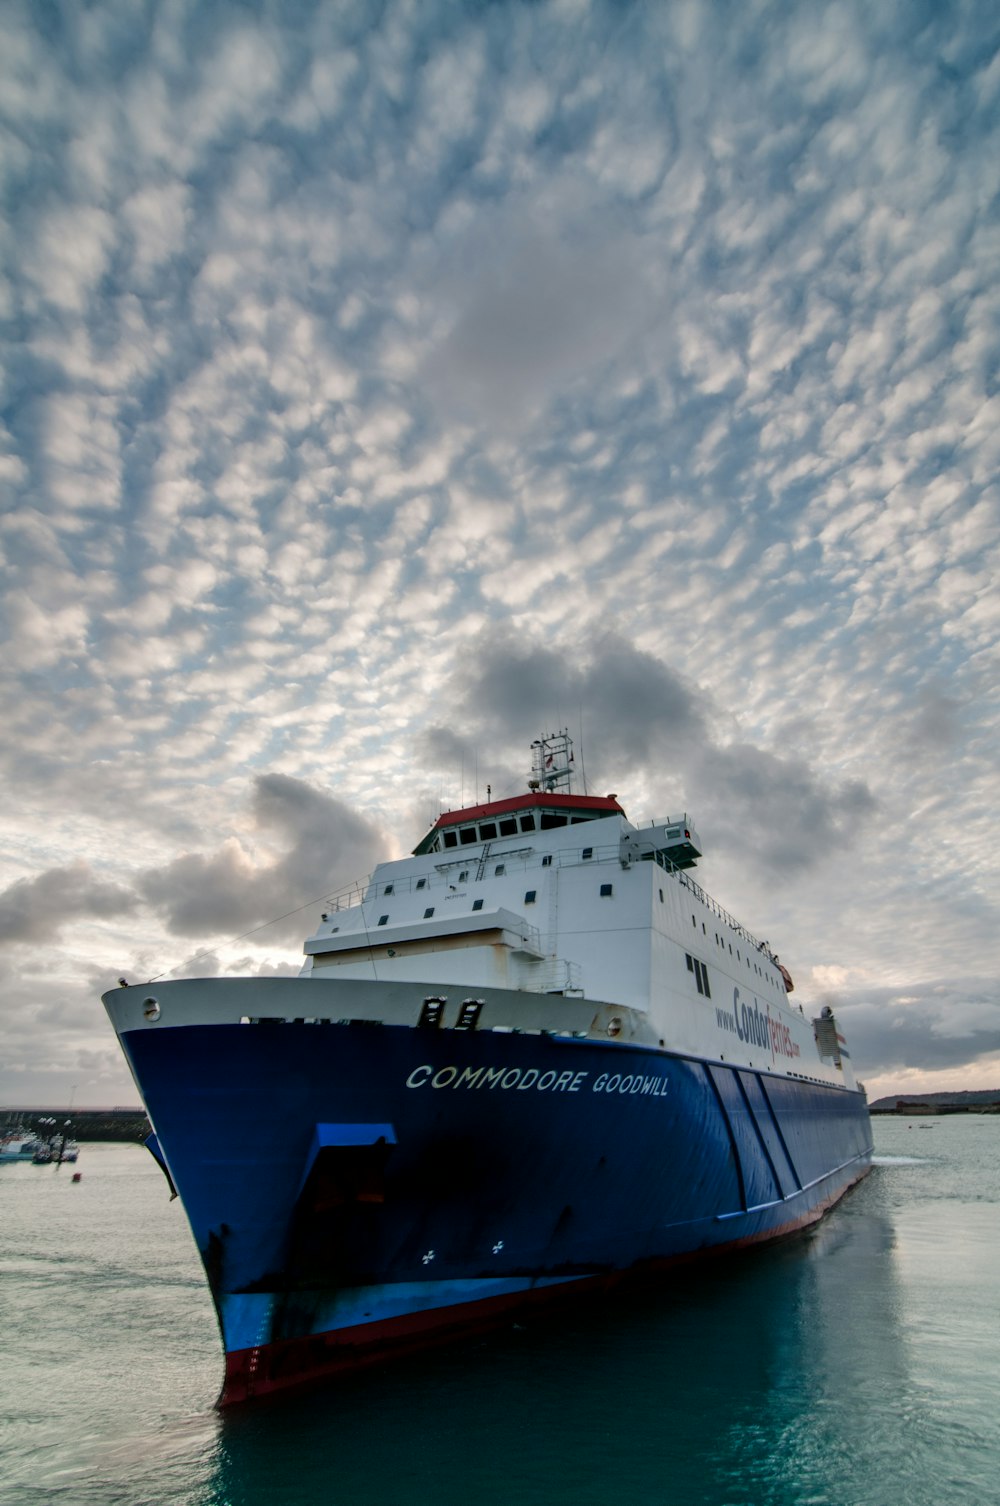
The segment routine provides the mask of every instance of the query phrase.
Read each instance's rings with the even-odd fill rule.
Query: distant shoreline
[[[986,1114],[1000,1114],[1000,1089],[949,1093],[945,1092],[883,1097],[870,1105],[870,1114],[877,1115],[913,1116],[918,1115],[945,1115],[969,1113]]]
[[[82,1109],[48,1108],[0,1109],[0,1134],[19,1129],[52,1134],[51,1120],[60,1131],[68,1122],[68,1132],[79,1142],[99,1141],[133,1143],[144,1141],[152,1129],[142,1108]],[[871,1115],[916,1116],[966,1114],[1000,1114],[1000,1089],[950,1093],[944,1092],[879,1098],[869,1106]]]
[[[55,1108],[21,1109],[0,1109],[0,1134],[19,1129],[48,1136],[60,1133],[65,1126],[69,1135],[79,1143],[102,1141],[134,1143],[143,1141],[151,1132],[151,1127],[144,1111],[140,1108],[116,1108],[110,1109],[77,1109]]]

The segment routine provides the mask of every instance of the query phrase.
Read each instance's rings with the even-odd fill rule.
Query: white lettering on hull
[[[434,1090],[448,1089],[517,1091],[564,1092],[575,1093],[586,1090],[591,1074],[589,1070],[575,1071],[568,1069],[559,1072],[531,1067],[526,1069],[485,1066],[460,1068],[456,1065],[448,1065],[435,1069],[431,1064],[423,1064],[411,1070],[405,1085],[412,1090],[429,1086]],[[657,1075],[600,1073],[589,1085],[590,1092],[625,1096],[666,1097],[668,1093],[668,1079]]]

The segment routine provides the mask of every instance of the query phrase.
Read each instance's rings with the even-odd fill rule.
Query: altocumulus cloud
[[[181,937],[205,943],[218,970],[294,967],[298,922],[262,931],[237,952],[222,939],[265,923],[412,845],[436,809],[476,787],[520,788],[528,741],[558,721],[585,735],[577,756],[593,788],[617,790],[635,817],[691,808],[705,842],[705,885],[782,949],[808,999],[838,967],[871,1049],[863,1073],[897,1061],[874,1028],[883,1009],[922,1073],[937,1059],[993,1072],[986,1028],[962,1023],[997,999],[1000,561],[997,234],[1000,86],[995,9],[984,0],[919,8],[839,0],[806,8],[552,3],[235,6],[216,0],[109,1],[97,8],[6,5],[0,15],[1,238],[0,565],[0,772],[11,801],[0,846],[0,937],[15,965],[2,994],[26,1080],[55,1087],[106,1073],[97,980],[159,972]],[[85,1027],[52,1030],[58,998]]]

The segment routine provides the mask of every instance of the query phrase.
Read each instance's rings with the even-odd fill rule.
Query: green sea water
[[[69,1167],[0,1166],[0,1500],[7,1506],[376,1506],[567,1503],[691,1506],[941,1506],[1000,1501],[1000,1117],[966,1116],[929,1121],[876,1119],[877,1165],[815,1232],[778,1247],[672,1276],[660,1289],[600,1300],[296,1398],[222,1417],[212,1409],[222,1371],[215,1321],[183,1215],[146,1152],[133,1147],[83,1146],[75,1185]]]

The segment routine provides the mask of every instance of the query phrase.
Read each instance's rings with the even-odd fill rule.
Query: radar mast
[[[551,793],[573,794],[572,780],[574,760],[572,739],[564,728],[558,732],[546,734],[532,743],[532,769],[528,784],[529,790]]]

